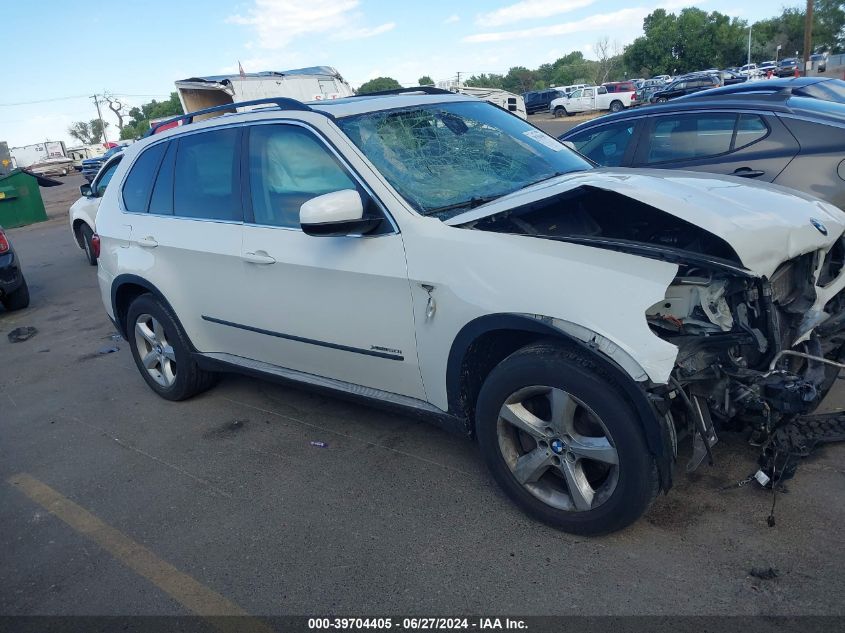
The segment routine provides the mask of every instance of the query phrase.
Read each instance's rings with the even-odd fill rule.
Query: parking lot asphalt
[[[474,444],[416,420],[296,388],[238,376],[226,376],[215,389],[189,401],[174,404],[156,397],[137,372],[126,341],[116,340],[99,298],[95,272],[72,239],[64,216],[80,177],[69,177],[63,187],[49,191],[51,221],[10,231],[33,295],[30,308],[0,317],[0,614],[93,615],[223,613],[322,615],[421,614],[845,614],[841,528],[845,521],[845,445],[830,445],[803,462],[777,502],[775,527],[766,526],[773,495],[753,485],[719,491],[755,471],[757,452],[738,435],[725,434],[715,449],[716,465],[684,476],[685,446],[673,491],[658,498],[646,516],[626,531],[602,538],[573,537],[536,523],[517,511],[487,475]],[[7,333],[20,326],[35,326],[39,333],[25,342],[9,343]],[[825,407],[843,408],[845,392],[838,386]],[[751,569],[776,570],[767,580],[751,575]]]

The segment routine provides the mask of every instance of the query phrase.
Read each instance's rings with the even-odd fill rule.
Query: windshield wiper
[[[425,215],[429,215],[445,211],[457,209],[472,209],[502,197],[500,194],[495,196],[477,197],[473,197],[466,201],[443,206],[425,210]]]
[[[560,176],[572,173],[571,171],[563,171],[557,172],[551,175],[532,182],[526,185],[522,188],[526,188],[551,179],[556,178]]]

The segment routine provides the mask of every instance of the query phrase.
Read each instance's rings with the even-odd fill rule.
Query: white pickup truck
[[[571,116],[575,113],[600,110],[609,110],[613,112],[618,112],[630,106],[636,92],[610,92],[603,86],[592,86],[573,91],[568,97],[561,97],[553,100],[550,105],[550,112],[556,117],[567,115]]]

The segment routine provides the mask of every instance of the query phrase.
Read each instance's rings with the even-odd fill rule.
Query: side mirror
[[[80,186],[79,190],[81,195],[87,197],[94,197],[95,195],[93,191],[90,183],[87,183]]]
[[[576,146],[575,146],[574,142],[567,140],[566,141],[562,141],[560,142],[571,150],[576,151],[578,151]]]
[[[357,190],[345,189],[318,196],[307,201],[300,207],[300,224],[305,233],[312,236],[343,236],[355,234],[365,234],[376,228],[381,223],[381,218],[370,218],[364,217],[363,201]]]

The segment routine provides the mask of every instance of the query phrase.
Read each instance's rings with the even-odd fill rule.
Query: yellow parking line
[[[137,573],[147,579],[187,609],[201,616],[249,616],[240,607],[158,557],[150,550],[104,522],[88,511],[30,475],[22,472],[6,480],[19,489],[32,500],[63,521],[76,531],[94,541],[118,560]],[[246,621],[241,618],[215,618],[210,618],[210,624],[223,631],[273,631],[265,623],[252,618]]]

